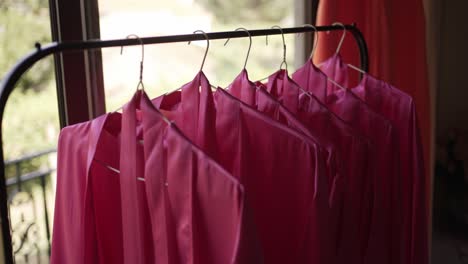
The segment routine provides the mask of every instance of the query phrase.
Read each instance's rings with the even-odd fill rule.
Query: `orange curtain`
[[[430,90],[428,82],[426,55],[425,20],[423,0],[321,0],[319,6],[317,17],[317,25],[326,25],[335,22],[340,22],[346,24],[356,22],[358,27],[363,33],[367,43],[369,51],[370,73],[375,76],[392,84],[409,94],[414,98],[417,110],[424,151],[424,155],[427,178],[426,182],[430,184],[430,173],[431,123]],[[326,59],[334,53],[341,36],[341,32],[333,32],[328,35],[321,33],[315,59],[317,64]],[[359,51],[353,37],[348,35],[340,51],[345,61],[354,65],[359,65]],[[357,80],[357,74],[353,78],[350,88],[354,85]],[[426,190],[430,191],[429,185]]]

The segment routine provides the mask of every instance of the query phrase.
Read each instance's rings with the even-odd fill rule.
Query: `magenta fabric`
[[[363,137],[329,110],[313,95],[303,92],[298,84],[289,78],[286,71],[282,70],[270,76],[267,85],[268,92],[281,101],[290,110],[297,115],[299,119],[320,141],[332,145],[342,153],[344,170],[344,197],[342,210],[337,217],[341,232],[334,235],[336,243],[335,255],[337,264],[345,261],[349,263],[362,263],[363,252],[367,249],[369,233],[369,224],[371,220],[371,205],[373,194],[373,187],[372,178],[375,174],[372,153],[373,148],[367,139]],[[306,80],[315,85],[326,84],[322,79],[310,74]]]
[[[372,110],[367,104],[356,96],[350,91],[335,87],[332,91],[329,84],[321,87],[312,83],[307,83],[306,78],[308,74],[317,74],[322,76],[322,79],[326,80],[324,73],[311,66],[312,62],[308,61],[304,67],[300,69],[294,77],[297,82],[307,85],[304,88],[312,92],[321,91],[327,88],[327,96],[324,100],[328,108],[362,133],[369,138],[376,147],[375,158],[377,177],[374,177],[374,196],[373,217],[367,251],[364,256],[365,263],[374,263],[378,261],[385,263],[397,263],[401,261],[401,218],[402,214],[401,193],[401,183],[398,175],[400,171],[397,146],[398,140],[396,132],[390,121]],[[327,64],[322,66],[326,68]]]
[[[66,177],[57,177],[57,186],[54,217],[54,230],[52,240],[52,244],[51,263],[64,263],[67,259],[71,259],[71,263],[84,263],[84,222],[86,198],[85,193],[88,181],[88,170],[87,161],[89,140],[88,135],[90,128],[90,124],[83,125],[79,124],[72,127],[64,128],[60,133],[58,145],[58,156],[57,175],[66,175]],[[78,136],[81,140],[81,142],[74,140],[74,135]],[[92,211],[87,213],[92,214]]]
[[[137,145],[136,131],[135,127],[137,108],[141,108],[142,137],[144,141],[146,192],[149,208],[154,245],[154,252],[153,259],[142,260],[142,263],[262,263],[262,256],[254,235],[256,231],[254,227],[245,203],[244,188],[238,181],[196,147],[173,125],[168,126],[161,117],[145,94],[141,93],[136,95],[132,101],[124,108],[123,118],[122,149],[127,146],[135,150]],[[138,256],[134,256],[132,263],[136,263]],[[131,137],[123,137],[129,133]]]
[[[253,221],[246,205],[244,188],[239,182],[215,162],[194,146],[173,125],[168,126],[151,109],[151,103],[145,94],[137,94],[125,108],[123,118],[117,113],[104,115],[92,121],[64,128],[61,132],[59,143],[58,176],[51,263],[235,263],[263,263]],[[144,147],[137,144],[137,135],[144,140]],[[141,102],[144,109],[136,113],[136,107]],[[121,174],[111,170],[105,165],[121,170]],[[135,179],[144,175],[145,183]],[[140,116],[139,120],[135,120],[135,116]]]
[[[405,250],[404,254],[406,263],[410,263],[411,258],[419,263],[426,263],[425,259],[428,254],[428,222],[429,216],[427,202],[429,199],[425,186],[427,186],[425,174],[422,145],[418,124],[415,103],[412,97],[390,84],[376,78],[368,74],[365,74],[360,84],[351,90],[355,94],[364,101],[375,111],[389,119],[397,131],[399,142],[398,148],[401,167],[401,171],[400,176],[402,184],[402,196],[403,212],[402,249]],[[335,56],[326,61],[324,72],[333,78],[337,78],[342,84],[347,85],[348,81],[348,66],[342,61],[341,56]],[[335,69],[332,71],[327,71],[331,68]]]
[[[137,138],[137,120],[135,106],[137,102],[138,92],[131,101],[124,106],[121,120],[120,143],[120,179],[122,218],[122,229],[124,249],[124,263],[154,263],[152,230],[145,190],[145,183],[136,179],[139,177],[146,177],[145,168],[146,164],[151,164],[152,161],[147,161],[143,156],[144,154],[139,144],[136,144]],[[164,173],[160,169],[153,172],[159,175]],[[139,138],[145,139],[144,135],[140,129]],[[139,119],[146,118],[141,114]],[[160,228],[157,224],[153,228]]]
[[[179,91],[151,100],[140,90],[123,109],[123,114],[113,113],[63,129],[60,134],[58,150],[58,175],[51,263],[193,263],[208,264],[229,263],[242,264],[253,263],[401,263],[409,259],[423,259],[427,251],[427,215],[425,187],[423,161],[415,108],[411,97],[392,86],[369,75],[354,89],[346,90],[330,85],[324,73],[308,62],[290,78],[284,69],[270,76],[267,85],[250,82],[244,69],[226,91],[218,88],[214,94],[202,71]],[[331,60],[323,66],[342,83],[347,81],[347,67]],[[162,118],[162,114],[174,122],[169,124]]]
[[[113,128],[113,124],[120,123],[120,118],[119,114],[108,114],[106,118],[107,119],[101,131],[99,141],[96,150],[93,163],[97,171],[93,175],[91,184],[92,188],[92,197],[95,217],[94,222],[90,222],[89,226],[94,227],[96,234],[96,239],[98,244],[97,253],[99,263],[105,263],[109,262],[118,263],[123,263],[123,252],[124,246],[123,242],[122,225],[121,194],[120,189],[121,179],[119,174],[105,167],[104,164],[119,169],[119,161],[120,145]],[[89,240],[85,240],[86,246],[93,243]],[[103,181],[105,175],[109,175],[106,181]]]
[[[320,197],[329,197],[326,189],[317,188],[316,182],[323,176],[324,164],[320,164],[320,149],[305,136],[271,119],[237,100],[222,89],[218,89],[213,97],[210,86],[205,76],[200,72],[193,81],[183,86],[181,92],[165,96],[169,99],[161,98],[154,101],[169,116],[174,119],[184,133],[199,146],[203,148],[207,141],[215,139],[216,149],[211,153],[219,153],[215,157],[221,165],[234,175],[245,187],[248,202],[251,206],[255,223],[259,231],[261,246],[263,250],[265,263],[314,263],[307,258],[310,248],[317,245],[309,245],[308,241],[314,240],[317,222],[314,213],[318,202],[325,200]],[[189,116],[193,121],[182,122],[184,116]],[[203,129],[212,127],[214,122],[215,128],[212,132]],[[198,134],[209,138],[199,139]],[[180,103],[173,104],[178,98]]]
[[[341,155],[337,150],[335,143],[326,138],[322,138],[316,131],[311,130],[300,121],[297,117],[266,91],[267,87],[259,82],[254,83],[250,81],[246,70],[243,70],[227,88],[228,92],[251,107],[265,114],[275,120],[294,129],[299,132],[305,135],[316,144],[318,148],[320,148],[326,159],[323,163],[325,163],[327,167],[326,173],[329,180],[328,186],[330,191],[334,190],[333,183],[335,181],[339,181],[338,177],[343,176],[343,163],[340,156]]]
[[[114,115],[104,115],[92,121],[78,124],[62,129],[59,140],[58,149],[57,178],[57,186],[54,219],[54,229],[52,241],[51,263],[122,263],[123,251],[121,225],[119,175],[112,171],[102,166],[101,162],[118,167],[118,144],[112,145],[106,149],[102,149],[112,138],[109,133],[103,130],[104,125],[112,121]]]
[[[339,116],[356,126],[363,133],[371,139],[376,148],[375,156],[378,176],[374,178],[374,183],[375,189],[374,194],[380,205],[378,208],[374,206],[374,216],[371,234],[373,234],[369,241],[369,246],[366,258],[366,263],[374,263],[378,258],[381,262],[396,263],[400,262],[400,251],[398,251],[400,243],[401,213],[401,195],[400,184],[398,175],[399,171],[399,166],[396,147],[398,143],[395,132],[390,122],[368,108],[366,104],[352,94],[350,91],[342,90],[328,97],[327,102],[327,106]]]
[[[250,81],[246,70],[244,69],[228,87],[228,91],[233,95],[253,108],[286,125],[307,136],[321,148],[326,157],[326,161],[322,161],[328,166],[326,171],[328,182],[317,182],[317,188],[327,188],[329,192],[328,204],[324,201],[319,204],[316,209],[315,218],[319,221],[324,221],[317,226],[328,227],[319,229],[315,236],[315,242],[308,242],[312,245],[309,249],[309,259],[315,259],[317,263],[333,263],[334,248],[336,245],[335,236],[329,234],[336,234],[338,230],[338,226],[337,222],[341,205],[343,183],[341,178],[344,174],[343,167],[343,162],[340,158],[334,143],[329,141],[323,140],[323,144],[319,144],[320,138],[315,137],[316,133],[307,127],[267,92],[261,83],[256,84]],[[329,211],[329,216],[325,217],[324,213]]]
[[[417,110],[417,118],[419,122],[421,140],[423,147],[424,164],[430,167],[431,159],[433,126],[432,111],[433,107],[431,97],[431,91],[428,76],[426,25],[427,11],[425,7],[427,1],[421,0],[349,0],[345,1],[339,0],[321,1],[318,6],[316,25],[329,25],[337,21],[347,24],[355,23],[362,33],[367,44],[369,57],[369,73],[397,87],[412,97]],[[337,45],[342,35],[342,31],[336,31],[329,34],[321,34],[315,58],[317,63],[327,59],[336,52]],[[345,39],[340,51],[346,62],[359,66],[359,53],[353,37],[349,33]],[[429,254],[422,255],[414,251],[412,256],[408,255],[406,262],[414,264],[429,264]],[[428,169],[425,175],[426,193],[431,193],[431,176]],[[359,79],[358,71],[352,71],[351,86],[355,86]],[[426,209],[432,202],[430,197],[423,204],[417,204]],[[424,223],[431,220],[425,219]]]

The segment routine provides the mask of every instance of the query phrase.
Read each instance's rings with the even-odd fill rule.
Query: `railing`
[[[13,252],[16,263],[48,263],[50,255],[51,217],[52,209],[50,203],[53,205],[53,187],[51,175],[55,172],[55,158],[51,156],[56,153],[56,149],[50,149],[15,159],[6,161],[6,172],[8,177],[6,181],[11,223]]]

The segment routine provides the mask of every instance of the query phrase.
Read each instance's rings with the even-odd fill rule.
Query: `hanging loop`
[[[196,34],[194,33],[200,33],[204,35],[206,39],[207,43],[206,49],[204,55],[200,69],[200,73],[203,69],[204,65],[208,52],[210,44],[209,38],[207,34],[207,33],[202,30],[197,30],[192,33]],[[191,41],[190,42],[189,40],[188,45],[190,45]]]
[[[313,59],[316,48],[318,44],[319,33],[316,27],[310,24],[304,24],[303,27],[309,27],[313,29],[314,31],[314,41],[312,50],[310,55],[310,59]]]
[[[337,26],[337,25],[342,27],[343,29],[343,33],[337,48],[335,54],[338,54],[341,48],[343,43],[346,36],[347,30],[344,24],[340,22],[335,22],[331,25],[336,26]]]
[[[246,57],[244,64],[244,69],[246,69],[246,66],[248,61],[251,48],[252,44],[252,38],[250,33],[246,28],[240,27],[234,30],[237,31],[242,30],[246,32],[249,38],[249,45]],[[229,37],[224,44],[224,46],[226,46],[230,39]]]
[[[288,67],[287,65],[286,58],[286,47],[284,33],[282,28],[277,25],[275,25],[270,28],[275,29],[279,29],[281,33],[282,37],[283,45],[283,60],[281,64],[280,63],[280,68],[281,70],[284,63],[286,71]],[[266,45],[268,45],[268,35],[266,35]]]
[[[137,91],[141,88],[144,92],[143,78],[143,74],[144,56],[144,44],[142,40],[138,35],[134,34],[131,34],[126,37],[128,39],[133,37],[134,38],[138,39],[141,45],[141,56],[140,67],[139,78],[139,82],[137,86]],[[122,55],[123,51],[123,46],[121,46],[121,50],[120,54]]]

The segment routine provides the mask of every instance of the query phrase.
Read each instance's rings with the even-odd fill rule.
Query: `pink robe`
[[[423,154],[415,104],[412,97],[386,82],[379,80],[368,74],[366,74],[360,85],[350,90],[369,105],[373,110],[387,118],[391,121],[397,132],[399,140],[399,145],[398,149],[399,153],[401,169],[403,216],[402,245],[404,252],[406,263],[411,263],[410,259],[418,260],[417,263],[425,263],[426,256],[428,255],[428,227],[429,215],[427,205],[429,197],[426,191],[426,182],[423,158]],[[345,65],[340,56],[335,56],[327,60],[324,66],[324,72],[330,76],[339,80],[343,85],[347,85],[348,81],[348,67]]]
[[[353,263],[361,263],[364,252],[367,248],[371,218],[373,191],[373,184],[372,180],[375,174],[372,154],[373,148],[367,139],[360,135],[323,105],[314,95],[303,93],[297,83],[289,78],[286,71],[281,70],[270,76],[267,85],[267,90],[276,97],[291,111],[296,115],[321,142],[326,142],[341,152],[345,173],[344,177],[345,186],[342,212],[338,217],[341,232],[335,236],[336,244],[335,255],[337,264],[345,261]],[[316,85],[326,83],[312,75],[306,80]]]
[[[323,94],[323,90],[327,90],[326,97],[322,99],[329,109],[369,138],[376,147],[375,158],[376,169],[378,174],[374,178],[374,201],[373,218],[367,250],[364,254],[364,263],[371,263],[382,261],[390,263],[397,263],[402,259],[399,251],[401,235],[400,230],[402,210],[401,197],[401,184],[398,175],[399,171],[399,163],[396,146],[398,142],[396,131],[389,121],[374,111],[364,102],[350,92],[330,85],[326,78],[325,74],[313,66],[310,60],[293,75],[294,80],[307,90],[314,93]],[[318,84],[308,80],[321,80]]]
[[[51,259],[51,263],[122,263],[123,252],[122,239],[122,231],[120,203],[120,187],[119,175],[101,165],[100,161],[110,165],[117,166],[119,157],[118,145],[109,145],[105,150],[102,146],[112,141],[112,135],[103,130],[103,126],[114,119],[115,115],[104,115],[92,121],[78,124],[64,128],[60,134],[58,146],[57,179],[57,184],[53,231]]]
[[[183,86],[182,91],[154,100],[155,104],[161,106],[161,110],[173,119],[185,134],[203,149],[209,149],[215,159],[238,179],[245,187],[247,198],[252,209],[266,263],[312,263],[309,258],[310,241],[314,241],[316,235],[314,231],[316,223],[315,209],[318,203],[328,196],[328,191],[318,187],[317,181],[323,181],[324,165],[320,163],[320,149],[305,136],[271,119],[237,100],[222,89],[217,89],[215,96],[211,94],[210,86],[204,75],[200,72],[193,81]]]
[[[154,110],[146,94],[138,93],[124,109],[123,118],[117,113],[105,115],[88,122],[68,127],[62,130],[59,141],[58,178],[51,263],[236,263],[263,263],[255,236],[256,231],[246,205],[244,188],[238,181],[192,144],[178,130],[174,125],[168,126]],[[144,156],[142,148],[137,142],[137,135],[144,140]],[[103,164],[122,170],[118,173],[106,168]],[[144,175],[146,182],[136,180]],[[136,108],[142,106],[138,114]]]
[[[322,181],[317,188],[325,188],[329,190],[328,202],[323,200],[316,209],[317,220],[323,223],[317,222],[315,241],[310,242],[309,252],[310,260],[314,259],[314,263],[333,263],[334,248],[337,242],[335,241],[338,228],[338,224],[339,210],[341,209],[343,181],[342,177],[344,176],[343,160],[341,160],[334,143],[325,139],[316,137],[317,133],[306,126],[298,119],[278,101],[271,96],[260,83],[255,84],[250,81],[246,70],[243,70],[229,86],[228,91],[235,96],[253,108],[286,125],[305,135],[320,146],[327,159],[325,162],[327,166],[327,176],[328,182]],[[325,212],[329,212],[329,216],[324,218]]]
[[[426,43],[427,22],[432,27],[432,21],[426,19],[431,9],[427,4],[436,2],[417,0],[329,0],[320,2],[317,14],[316,25],[329,25],[337,21],[347,24],[355,23],[362,32],[368,47],[369,61],[369,72],[374,76],[391,84],[412,97],[411,102],[418,109],[416,113],[422,146],[424,164],[431,167],[432,130],[432,114],[431,91],[429,83]],[[317,64],[329,58],[335,52],[343,31],[337,30],[320,36],[315,57]],[[413,238],[417,241],[411,254],[407,254],[405,263],[418,264],[429,264],[429,257],[425,235],[415,233]],[[346,62],[359,66],[359,49],[349,30],[340,52]],[[427,169],[424,179],[426,186],[417,188],[426,188],[421,193],[431,193],[431,175]],[[355,86],[359,79],[358,71],[350,71],[351,87]],[[428,194],[425,201],[416,204],[422,208],[426,208],[432,203],[431,198]],[[416,223],[427,223],[429,219],[424,219]],[[422,231],[423,233],[431,232],[431,229]]]

